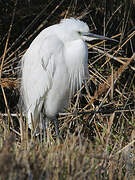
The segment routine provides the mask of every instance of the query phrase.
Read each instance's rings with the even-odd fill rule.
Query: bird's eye
[[[82,32],[78,31],[78,34],[81,35],[81,33]]]

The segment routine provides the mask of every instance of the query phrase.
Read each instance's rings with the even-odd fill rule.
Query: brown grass
[[[0,45],[2,50],[0,53],[1,58],[0,71],[0,83],[1,87],[0,94],[1,101],[0,106],[0,180],[23,179],[37,180],[48,179],[90,179],[92,180],[97,179],[101,180],[107,179],[112,180],[131,179],[135,179],[135,74],[134,40],[135,34],[134,27],[134,14],[135,6],[133,1],[118,1],[117,3],[113,1],[87,1],[70,1],[65,0],[58,2],[53,0],[48,3],[41,1],[35,5],[31,0],[29,5],[19,4],[18,1],[7,2],[7,6],[2,9],[2,25],[6,30],[1,31],[0,35]],[[18,92],[20,84],[20,76],[18,79],[18,73],[20,70],[20,60],[22,56],[35,36],[44,28],[50,25],[57,23],[61,18],[70,17],[70,16],[77,17],[84,20],[89,24],[91,31],[97,30],[99,34],[105,33],[107,36],[118,39],[120,43],[112,42],[101,42],[88,44],[89,50],[89,71],[90,75],[86,86],[81,89],[81,93],[77,92],[71,101],[68,110],[60,114],[59,118],[60,126],[60,142],[57,142],[53,126],[51,123],[48,132],[48,138],[44,137],[35,137],[34,133],[34,129],[30,132],[28,129],[28,125],[20,110],[17,110],[18,96]],[[11,20],[7,22],[6,16]]]

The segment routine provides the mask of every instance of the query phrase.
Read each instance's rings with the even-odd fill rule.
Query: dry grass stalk
[[[0,79],[2,75],[2,70],[4,62],[4,61],[6,54],[9,41],[10,35],[12,29],[15,16],[16,9],[17,1],[17,0],[15,2],[12,18],[11,23],[9,29],[7,38],[4,51],[2,58],[2,60],[0,68]]]
[[[100,85],[99,86],[92,99],[91,98],[91,102],[88,104],[90,105],[97,99],[104,94],[105,94],[110,87],[112,83],[112,75],[111,75],[107,78],[107,82],[109,83],[106,83],[108,84],[104,83]],[[116,71],[114,71],[113,77],[115,84],[116,82],[123,72],[127,69],[130,64],[135,58],[135,54],[133,54],[131,58],[127,58],[128,62],[123,65]]]
[[[8,78],[0,78],[0,85],[3,87],[11,89],[15,89],[19,88],[20,84],[18,79]]]
[[[82,17],[91,25],[96,29],[96,24],[100,25],[91,12],[93,11],[95,15],[104,13],[104,8],[96,7],[95,9],[96,1],[88,5],[86,0],[85,3],[85,7],[89,7],[91,10],[89,13],[87,8],[82,9],[79,2],[80,1],[73,1],[69,4],[64,0],[66,8],[60,4],[62,1],[56,5],[56,1],[53,0],[48,3],[47,11],[43,10],[46,17],[40,16],[40,12],[32,22],[32,23],[36,22],[34,27],[30,22],[29,28],[20,35],[18,42],[13,43],[9,48],[5,47],[6,51],[2,67],[2,72],[5,78],[0,78],[0,84],[3,90],[3,94],[5,103],[4,110],[7,109],[9,114],[0,115],[0,179],[17,179],[21,180],[28,179],[91,179],[111,179],[118,180],[132,178],[135,168],[130,168],[135,161],[134,156],[129,157],[134,146],[135,142],[134,138],[135,134],[133,130],[134,126],[134,109],[130,108],[130,104],[134,106],[134,84],[133,85],[134,77],[130,74],[131,68],[129,72],[131,83],[128,79],[124,85],[121,81],[117,83],[117,89],[113,90],[116,82],[131,62],[133,57],[129,58],[123,58],[118,56],[128,57],[128,55],[126,46],[130,39],[130,43],[135,32],[132,33],[128,36],[126,41],[115,51],[116,47],[112,47],[110,43],[111,48],[104,52],[104,50],[91,46],[99,54],[94,57],[95,61],[91,65],[94,72],[90,72],[101,84],[94,96],[93,101],[103,95],[105,96],[106,102],[103,106],[114,105],[126,108],[128,106],[128,110],[115,111],[113,114],[104,114],[100,113],[95,115],[85,114],[81,114],[64,113],[64,116],[59,117],[60,123],[60,130],[62,138],[62,141],[59,145],[55,140],[53,128],[51,126],[51,132],[48,133],[50,139],[47,143],[44,136],[40,138],[34,136],[34,131],[31,131],[31,137],[28,131],[28,125],[21,113],[17,115],[16,110],[11,109],[12,101],[8,100],[9,91],[12,93],[12,89],[20,88],[19,79],[15,79],[16,75],[16,71],[20,68],[17,63],[25,51],[29,43],[36,33],[40,31],[45,26],[58,22],[60,18],[67,17],[71,15]],[[126,34],[130,34],[125,30],[128,18],[122,13],[127,14],[120,9],[124,7],[124,2],[120,1],[118,6],[114,9],[110,7],[111,16],[104,17],[105,22],[104,20],[104,32],[111,37],[109,27],[117,29],[116,33],[117,33],[116,37],[126,38]],[[77,99],[71,103],[69,110],[71,113],[76,109],[81,112],[84,106],[90,106],[91,98],[88,91],[85,97],[87,103],[81,102],[78,94],[74,97]],[[110,69],[110,58],[121,64],[121,67],[116,71]],[[101,71],[101,75],[95,67],[99,67],[100,64],[103,72],[106,64],[107,72],[113,72],[107,79]],[[12,124],[9,122],[10,118],[10,110],[14,113]],[[116,25],[113,21],[117,22],[117,18],[125,20]],[[38,24],[36,20],[39,16],[44,19]],[[105,62],[99,61],[104,56],[108,57]],[[111,99],[107,98],[109,90],[107,89],[111,89]],[[49,13],[50,5],[54,5]],[[61,8],[63,13],[57,14]],[[11,89],[11,90],[5,91],[4,87]],[[89,123],[93,117],[93,123],[89,124]],[[123,32],[119,31],[122,25]],[[80,8],[79,14],[75,12]],[[34,1],[31,1],[31,8]],[[26,17],[31,16],[31,14],[26,15]],[[18,57],[16,57],[16,52],[18,52]],[[125,12],[128,8],[126,3],[126,7]],[[48,10],[49,14],[45,14]],[[95,104],[91,104],[94,108]],[[8,45],[9,38],[6,44]],[[133,65],[131,70],[134,70]],[[16,124],[19,120],[20,123]],[[96,44],[101,44],[102,42]],[[14,67],[18,69],[13,69]]]

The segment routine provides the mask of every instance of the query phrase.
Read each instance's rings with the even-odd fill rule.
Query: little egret
[[[88,76],[88,50],[87,45],[85,41],[91,41],[95,39],[108,40],[113,40],[110,38],[90,33],[88,25],[84,22],[73,18],[68,19],[63,19],[59,24],[53,25],[45,29],[35,38],[26,52],[22,58],[22,70],[21,87],[22,97],[26,109],[29,128],[31,128],[32,120],[35,122],[40,122],[39,125],[43,130],[48,125],[46,125],[49,120],[54,122],[56,133],[57,136],[59,134],[57,114],[64,109],[64,107],[68,105],[69,97],[73,95],[82,85],[82,81]],[[45,117],[42,115],[45,114]]]

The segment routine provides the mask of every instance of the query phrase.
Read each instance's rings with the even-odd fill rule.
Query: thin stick
[[[2,75],[2,71],[4,62],[5,56],[7,52],[7,49],[10,36],[13,25],[15,15],[17,3],[18,0],[16,0],[14,7],[13,13],[10,26],[9,29],[7,38],[5,47],[4,52],[2,58],[2,60],[0,70],[0,79]]]

